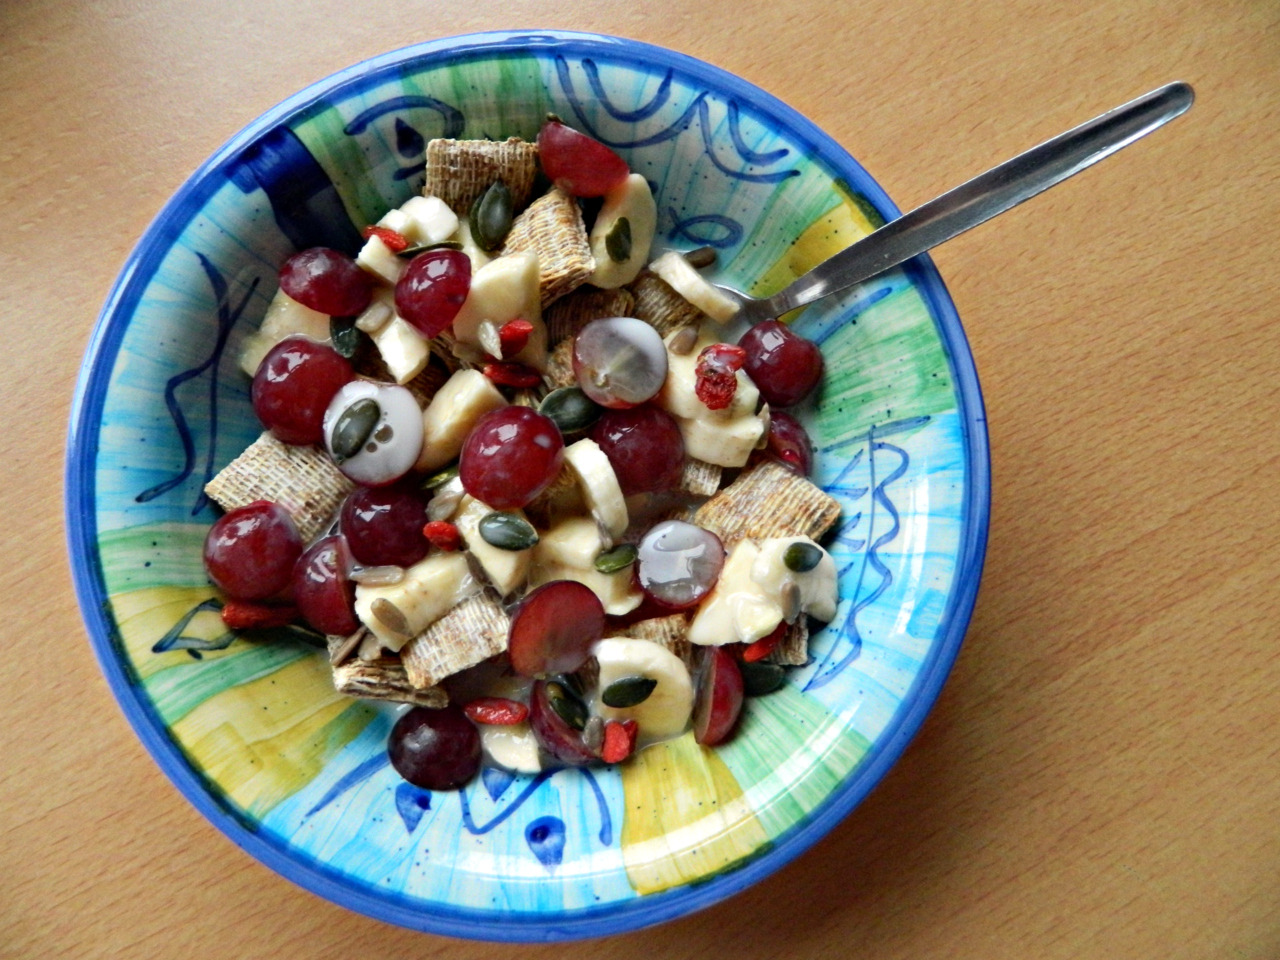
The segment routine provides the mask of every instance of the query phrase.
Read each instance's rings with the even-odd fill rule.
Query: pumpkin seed
[[[331,317],[330,328],[330,337],[333,349],[346,359],[352,359],[358,351],[361,344],[361,332],[356,325],[356,317]]]
[[[587,397],[580,387],[570,386],[557,389],[545,396],[537,410],[554,421],[563,435],[585,430],[594,424],[603,413],[603,408]]]
[[[407,619],[401,610],[393,603],[385,598],[376,598],[371,605],[371,614],[389,630],[399,636],[406,637],[411,636],[411,630]]]
[[[718,256],[716,250],[710,246],[703,246],[685,253],[684,257],[689,264],[695,268],[699,269],[711,266],[716,263]]]
[[[645,701],[657,686],[657,679],[640,676],[629,676],[615,681],[603,690],[601,697],[603,703],[609,707],[624,708],[635,706]]]
[[[739,664],[742,676],[744,694],[748,696],[762,696],[774,692],[782,687],[785,682],[785,671],[781,665],[756,661]]]
[[[414,245],[406,248],[396,254],[399,258],[411,259],[419,254],[427,251],[440,249],[463,250],[463,245],[457,241],[447,240],[434,243]]]
[[[513,216],[513,208],[510,190],[502,179],[493,182],[481,196],[473,203],[469,212],[469,219],[471,234],[478,246],[486,252],[495,251],[501,246],[510,229]]]
[[[556,675],[553,679],[579,698],[585,697],[586,685],[583,678],[576,671],[571,673],[564,673]]]
[[[617,219],[605,238],[605,248],[611,260],[618,263],[625,263],[631,256],[633,244],[631,226],[628,218],[624,216]]]
[[[335,460],[340,463],[358,453],[377,425],[382,415],[381,407],[375,399],[366,397],[358,400],[344,410],[337,419],[330,438],[330,447]]]
[[[822,561],[823,551],[814,544],[798,540],[787,547],[783,555],[783,561],[787,568],[798,573],[810,572]]]
[[[596,570],[604,574],[614,574],[633,564],[637,560],[638,550],[635,544],[624,543],[602,553],[595,559],[594,564]]]
[[[421,484],[423,490],[434,490],[439,488],[458,476],[458,462],[454,463],[441,469],[435,473],[428,476]]]
[[[558,716],[567,724],[574,729],[580,731],[584,730],[588,720],[588,715],[585,705],[560,684],[555,682],[550,682],[547,686],[547,695],[549,704]]]
[[[485,542],[499,549],[518,551],[529,549],[538,543],[539,537],[533,526],[525,519],[514,513],[493,511],[481,518],[478,524],[478,532]]]

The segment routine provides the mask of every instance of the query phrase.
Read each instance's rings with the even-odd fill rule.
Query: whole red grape
[[[368,275],[347,255],[329,248],[315,247],[300,252],[289,258],[281,269],[279,276],[280,286],[288,296],[310,308],[332,316],[354,316],[362,312],[369,304],[372,294],[372,283]]]
[[[563,439],[554,422],[550,418],[527,407],[512,405],[488,413],[478,421],[464,443],[459,460],[459,478],[467,493],[496,510],[511,510],[523,507],[547,487],[559,471],[563,461]]]
[[[215,522],[206,536],[203,553],[206,571],[216,586],[231,598],[244,600],[264,600],[274,597],[291,584],[294,566],[303,549],[301,536],[289,512],[277,503],[259,500],[229,512]]]

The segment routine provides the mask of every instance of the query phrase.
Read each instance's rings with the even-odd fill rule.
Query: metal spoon
[[[886,224],[807,272],[775,295],[761,300],[720,285],[716,286],[738,304],[738,318],[753,323],[778,317],[789,311],[845,289],[900,264],[1017,205],[1139,139],[1190,109],[1195,95],[1189,84],[1175,81],[1093,119],[1008,160]]]

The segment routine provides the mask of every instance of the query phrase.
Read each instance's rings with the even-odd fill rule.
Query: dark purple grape
[[[351,558],[345,539],[339,535],[320,539],[303,553],[294,567],[292,581],[294,602],[303,618],[316,630],[329,635],[347,636],[355,632],[360,625],[354,610],[354,584],[348,576]]]
[[[681,482],[684,460],[684,445],[678,425],[672,416],[660,408],[645,405],[623,410],[606,410],[589,434],[610,460],[624,496],[648,492],[659,492],[674,489]]]
[[[259,500],[231,511],[215,522],[206,536],[203,555],[206,570],[213,582],[229,597],[242,600],[264,600],[273,597],[290,585],[295,564],[302,552],[302,539],[292,518],[286,509],[271,501]]]
[[[389,736],[388,751],[392,767],[408,782],[427,790],[454,790],[464,785],[477,775],[481,761],[481,743],[478,729],[459,706],[451,704],[443,708],[414,707],[398,719]]]
[[[289,297],[316,311],[334,316],[354,316],[366,309],[372,296],[372,283],[368,275],[347,255],[329,248],[317,247],[299,252],[286,261],[279,274],[280,286]]]
[[[341,510],[341,528],[355,560],[366,566],[391,565],[405,567],[413,565],[426,556],[430,544],[423,534],[423,527],[430,519],[427,513],[427,499],[419,492],[403,483],[382,487],[359,487],[347,496]]]

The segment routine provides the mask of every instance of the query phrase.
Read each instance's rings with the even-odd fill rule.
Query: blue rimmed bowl
[[[235,353],[265,313],[279,264],[297,248],[321,244],[351,248],[360,229],[422,187],[424,142],[433,137],[533,137],[548,111],[608,142],[654,184],[662,242],[717,247],[725,282],[766,294],[897,213],[886,194],[844,150],[794,111],[745,81],[686,56],[624,39],[572,33],[501,33],[438,40],[367,61],[305,89],[256,120],[204,163],[165,206],[130,256],[98,320],[78,384],[68,443],[66,512],[76,588],[97,658],[128,719],[166,774],[205,816],[258,860],[320,896],[385,921],[453,937],[538,941],[614,934],[681,916],[738,892],[801,854],[854,808],[897,759],[930,708],[957,654],[978,589],[988,516],[988,453],[977,379],[956,312],[931,263],[925,257],[800,313],[795,328],[822,345],[828,372],[817,401],[804,415],[818,451],[814,478],[840,500],[844,512],[830,547],[840,569],[841,602],[836,620],[812,639],[812,658],[779,692],[749,701],[737,737],[712,751],[683,738],[649,749],[620,769],[569,769],[522,777],[491,771],[461,792],[431,794],[399,781],[384,757],[393,711],[336,695],[322,654],[302,644],[256,644],[221,634],[199,550],[213,515],[202,485],[259,433]]]

